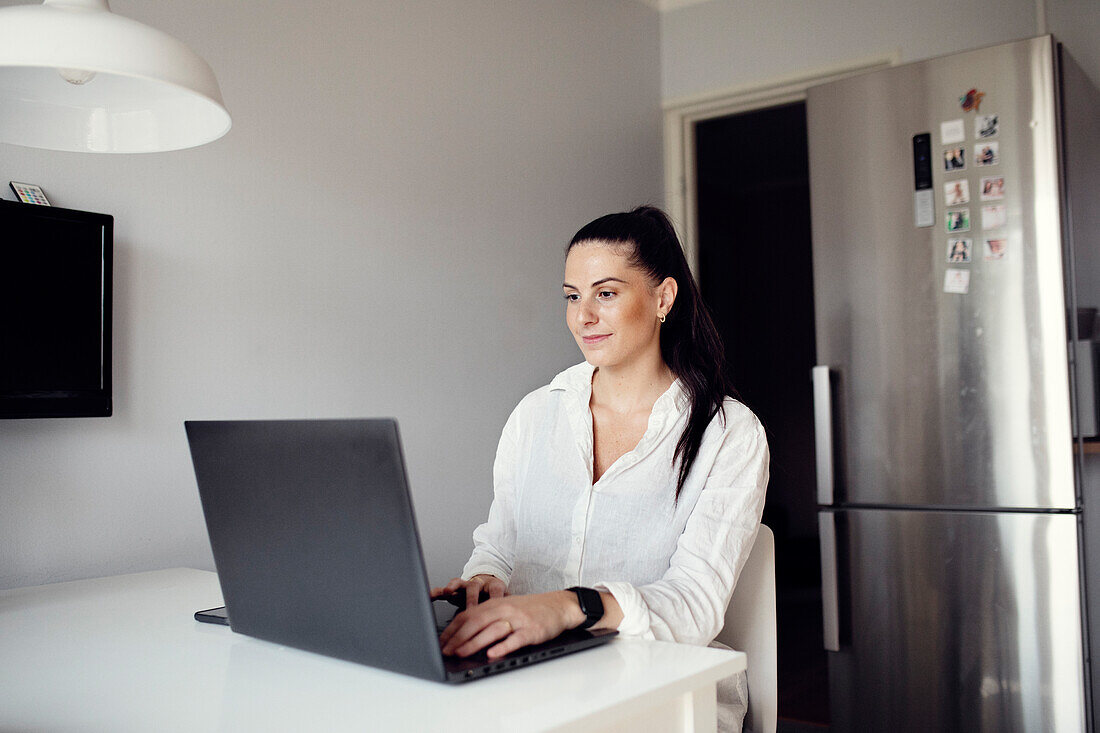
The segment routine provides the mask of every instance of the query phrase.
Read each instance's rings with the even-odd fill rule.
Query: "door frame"
[[[680,232],[686,257],[693,274],[699,281],[696,168],[695,149],[695,124],[704,120],[806,100],[808,88],[856,74],[897,65],[900,60],[900,51],[896,50],[888,54],[877,55],[811,72],[804,72],[779,79],[662,102],[663,114],[665,197],[667,210]]]

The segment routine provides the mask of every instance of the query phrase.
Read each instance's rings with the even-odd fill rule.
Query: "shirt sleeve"
[[[769,452],[763,428],[747,408],[742,408],[748,416],[735,418],[739,425],[732,425],[727,411],[727,425],[709,475],[670,560],[670,567],[661,579],[651,584],[637,586],[623,582],[601,582],[594,586],[613,595],[625,615],[618,628],[620,634],[699,645],[710,643],[722,628],[725,610],[758,531],[769,473]]]
[[[513,569],[516,536],[515,521],[515,469],[518,456],[518,432],[522,402],[513,412],[506,423],[499,442],[493,468],[494,496],[487,521],[476,528],[473,533],[474,550],[460,575],[465,580],[479,574],[491,574],[508,583]]]

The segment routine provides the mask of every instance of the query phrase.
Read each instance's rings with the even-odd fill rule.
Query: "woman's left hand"
[[[490,599],[458,614],[440,636],[441,651],[446,655],[468,656],[489,646],[487,654],[490,659],[496,659],[524,646],[550,640],[569,628],[577,627],[586,620],[573,593],[566,590],[539,594],[510,596]]]

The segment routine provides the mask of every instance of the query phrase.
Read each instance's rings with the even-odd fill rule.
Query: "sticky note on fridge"
[[[969,287],[970,274],[969,270],[953,268],[948,268],[945,273],[944,286],[944,292],[949,293],[953,293],[964,294],[968,293]]]
[[[916,227],[930,227],[935,225],[935,216],[933,192],[932,189],[925,189],[914,192],[914,223]]]
[[[945,145],[954,143],[963,142],[965,139],[965,130],[963,118],[954,120],[941,122],[941,144]]]

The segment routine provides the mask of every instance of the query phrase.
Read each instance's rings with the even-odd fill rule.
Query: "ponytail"
[[[629,212],[606,215],[586,225],[573,237],[566,252],[580,242],[597,241],[629,246],[629,264],[645,271],[654,283],[660,283],[667,277],[675,278],[678,286],[678,294],[661,327],[660,344],[662,358],[682,384],[689,398],[690,405],[687,424],[677,443],[674,457],[680,462],[675,496],[677,500],[698,454],[705,430],[720,409],[725,397],[735,393],[727,375],[724,350],[721,339],[690,270],[680,242],[668,217],[656,207],[643,206]]]

